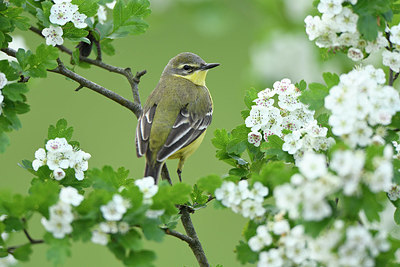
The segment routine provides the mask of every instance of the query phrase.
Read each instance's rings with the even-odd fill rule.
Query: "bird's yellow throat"
[[[172,74],[175,76],[184,78],[189,80],[195,84],[198,85],[202,86],[206,86],[205,83],[205,81],[208,70],[198,70],[200,71],[196,71],[191,74],[183,76],[184,75]]]

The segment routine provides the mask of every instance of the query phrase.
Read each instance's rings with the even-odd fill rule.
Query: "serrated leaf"
[[[57,121],[56,126],[50,125],[48,131],[48,139],[54,139],[58,137],[60,138],[64,138],[68,141],[70,141],[72,137],[73,131],[73,127],[69,127],[67,126],[67,122],[65,119],[61,119]]]
[[[313,110],[317,110],[324,106],[324,101],[325,97],[329,94],[329,89],[325,86],[321,84],[317,83],[311,83],[308,90],[303,91],[299,99],[303,104],[309,105],[309,109]]]
[[[24,94],[27,92],[28,92],[28,88],[25,83],[13,83],[6,85],[2,90],[2,94],[6,96],[12,101],[19,101],[23,102],[25,99],[23,95]]]
[[[339,76],[337,74],[333,73],[326,72],[324,73],[323,74],[323,78],[328,88],[332,88],[334,86],[339,84],[340,80]]]
[[[29,191],[30,195],[29,195],[27,203],[29,204],[31,208],[40,212],[44,216],[48,219],[49,213],[48,208],[57,202],[59,197],[58,193],[60,189],[58,183],[54,180],[49,180],[45,181],[39,181],[32,185]]]
[[[132,250],[128,257],[124,260],[124,264],[128,266],[152,267],[155,266],[151,263],[156,259],[156,255],[153,251],[145,250],[135,252],[133,251]]]
[[[190,185],[183,183],[177,183],[172,186],[170,190],[171,201],[176,204],[183,204],[189,201],[190,194],[192,190]]]
[[[250,263],[254,263],[257,261],[258,257],[258,253],[255,252],[251,250],[248,244],[240,240],[239,245],[236,246],[237,259],[243,264]]]
[[[138,251],[142,249],[143,247],[143,243],[141,239],[141,236],[136,230],[132,229],[127,233],[125,234],[121,234],[117,236],[117,242],[121,244],[124,248],[135,251]]]
[[[59,266],[63,264],[67,258],[71,255],[70,246],[70,244],[68,238],[58,239],[54,238],[50,233],[46,233],[45,236],[45,243],[50,245],[50,246],[46,253],[47,259],[52,262],[55,266]]]
[[[303,80],[301,80],[301,81],[295,84],[296,88],[297,88],[301,91],[302,91],[306,90],[307,86],[307,83]]]
[[[373,41],[377,38],[378,34],[378,30],[377,17],[371,14],[362,14],[358,19],[357,24],[357,28],[365,40],[369,41]]]
[[[258,181],[260,182],[272,190],[274,188],[279,185],[281,185],[289,182],[293,174],[297,172],[297,168],[294,167],[294,165],[285,163],[281,161],[270,161],[265,164],[261,170],[259,175],[253,174],[252,178],[253,182]]]
[[[260,151],[265,153],[267,159],[268,158],[273,158],[275,155],[278,160],[282,160],[288,162],[294,162],[294,159],[292,155],[291,155],[287,152],[282,150],[282,146],[284,142],[281,138],[275,135],[272,135],[268,137],[268,141],[267,142],[263,142],[260,147]]]
[[[88,16],[86,17],[91,17],[97,14],[98,6],[98,4],[99,0],[73,0],[72,3],[78,5],[79,9],[79,12],[84,14]]]
[[[15,249],[14,253],[13,251],[13,256],[19,261],[29,261],[30,257],[30,255],[32,252],[31,244],[25,244],[27,245],[23,245]]]
[[[199,179],[196,184],[201,191],[203,191],[207,192],[211,194],[214,194],[215,190],[221,186],[222,184],[222,180],[219,176],[215,175],[209,175]]]
[[[256,103],[252,102],[257,98],[258,98],[258,92],[255,88],[251,88],[247,90],[246,89],[244,100],[245,104],[248,109],[252,109],[250,108]]]
[[[165,233],[164,231],[160,229],[159,225],[156,220],[147,219],[142,225],[142,227],[143,233],[147,240],[152,240],[157,242],[161,242],[163,239],[165,235]]]
[[[226,130],[224,129],[217,129],[216,131],[215,129],[214,135],[215,137],[211,140],[213,145],[217,148],[220,149],[224,149],[225,151],[226,146],[230,140],[230,138]]]

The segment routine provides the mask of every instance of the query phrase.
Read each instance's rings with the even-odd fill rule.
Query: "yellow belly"
[[[170,156],[168,159],[180,159],[184,161],[185,159],[195,152],[200,145],[204,138],[206,131],[204,131],[199,137],[190,144],[187,146],[179,150]]]

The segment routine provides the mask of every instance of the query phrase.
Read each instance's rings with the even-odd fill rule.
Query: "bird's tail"
[[[154,178],[156,184],[158,183],[158,179],[160,175],[160,174],[163,164],[162,162],[157,162],[154,164],[152,164],[148,161],[146,161],[146,163],[144,177],[150,176]]]

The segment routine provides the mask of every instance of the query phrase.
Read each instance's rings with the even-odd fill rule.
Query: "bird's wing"
[[[157,154],[157,161],[161,162],[166,160],[169,157],[182,148],[190,144],[202,134],[211,123],[212,119],[212,108],[211,106],[208,112],[201,116],[196,115],[189,112],[187,106],[181,109],[173,126],[167,138],[165,143],[162,147]]]
[[[146,152],[148,147],[151,128],[154,117],[156,110],[157,105],[155,104],[150,108],[148,109],[143,111],[142,115],[139,117],[136,132],[136,149],[137,155],[138,157],[142,157]]]

